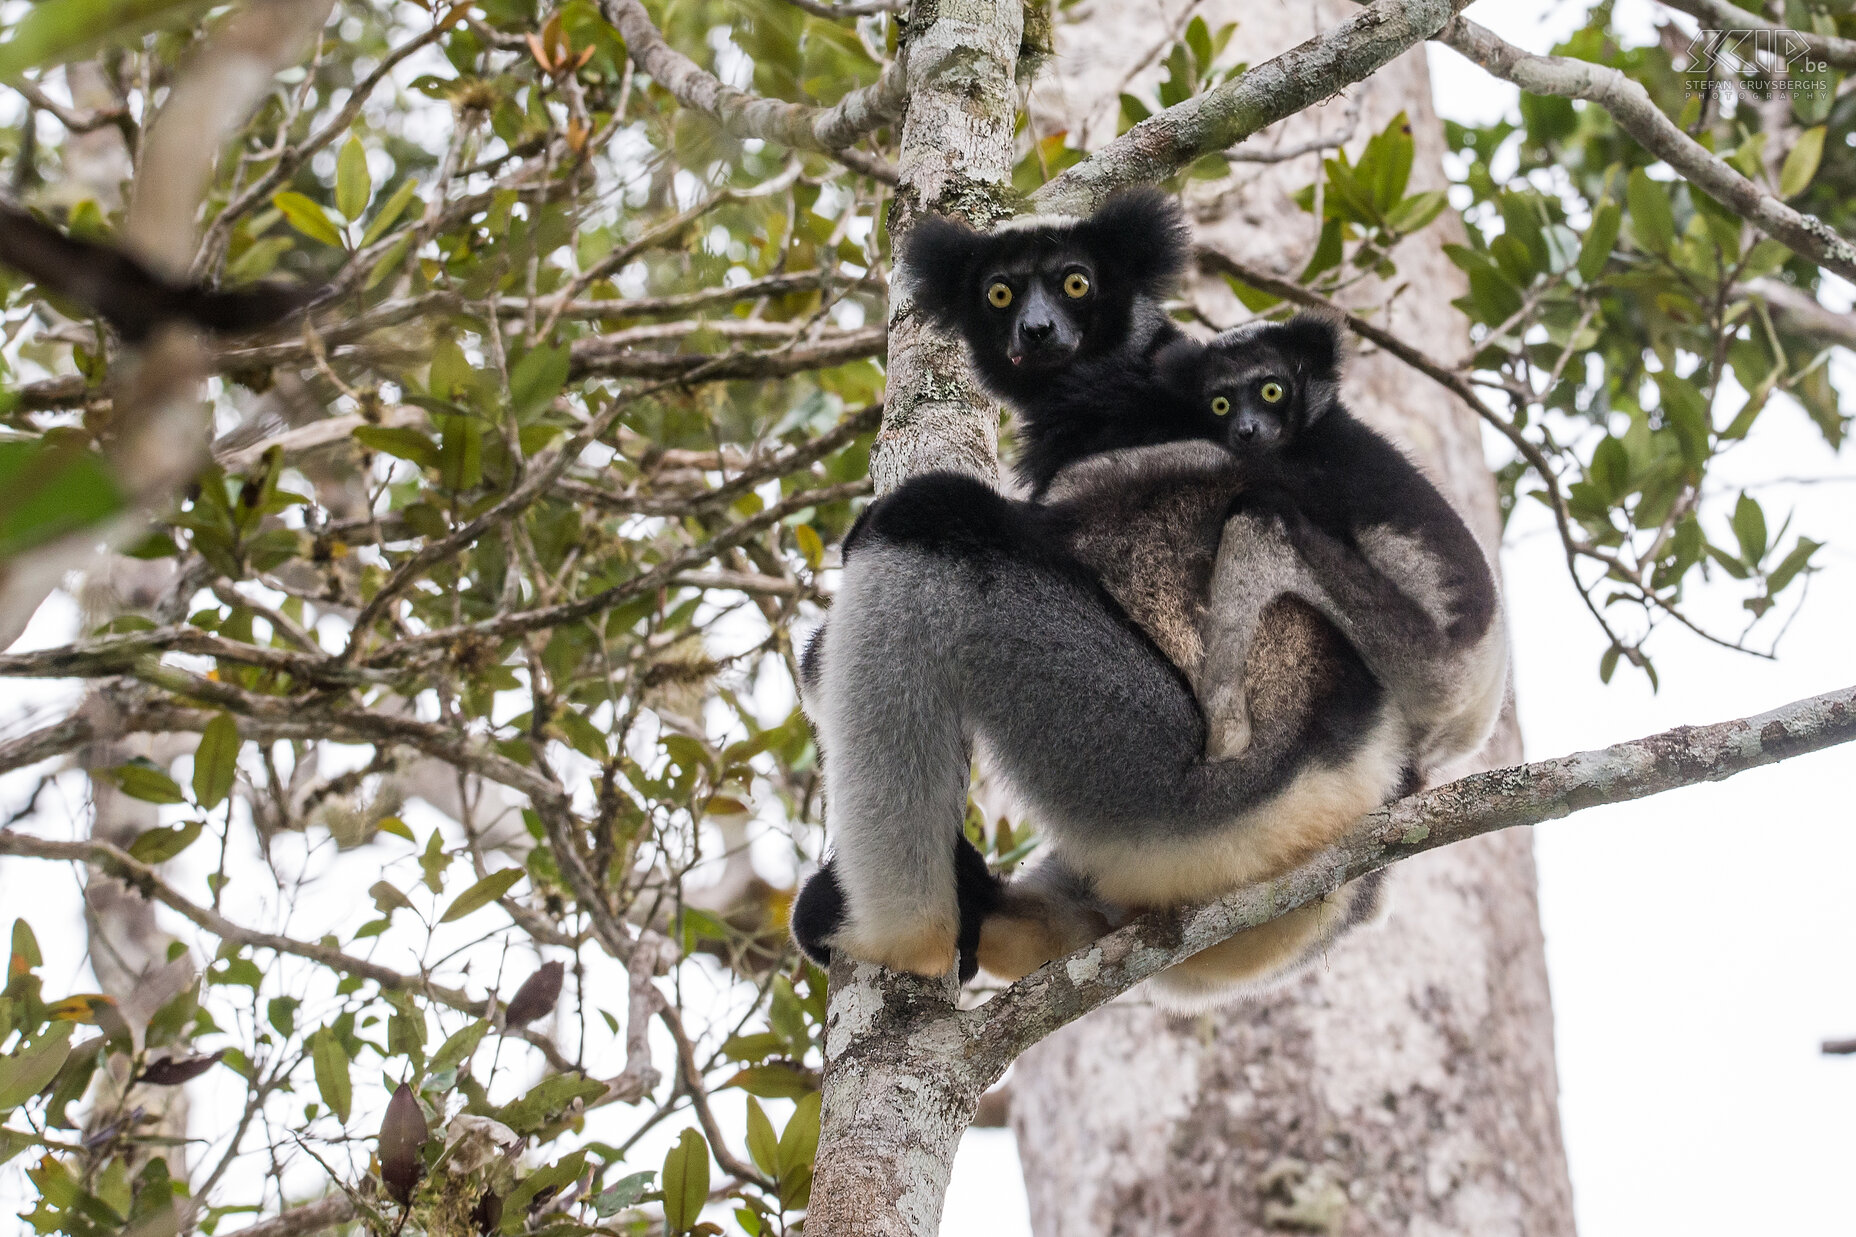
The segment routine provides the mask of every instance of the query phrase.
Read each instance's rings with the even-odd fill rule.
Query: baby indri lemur
[[[1244,554],[1217,548],[1233,505],[1248,521],[1276,520],[1291,491],[1245,517],[1243,463],[1229,445],[1231,394],[1202,398],[1219,354],[1183,339],[1158,308],[1186,249],[1178,211],[1155,193],[1122,194],[1086,221],[1037,221],[988,236],[940,219],[919,224],[905,254],[917,307],[966,336],[982,379],[1021,413],[1020,473],[1045,502],[1011,502],[964,476],[924,475],[872,505],[846,542],[845,581],[831,620],[807,651],[804,691],[823,748],[836,855],[800,895],[794,933],[816,958],[829,949],[930,974],[946,970],[977,935],[986,968],[1011,977],[1083,943],[1135,909],[1207,898],[1293,866],[1407,784],[1421,749],[1399,703],[1310,599],[1246,588],[1245,554],[1280,553],[1289,532],[1243,537]],[[1370,909],[1377,881],[1366,881],[1205,952],[1160,977],[1162,994],[1182,1003],[1219,997],[1308,958]],[[961,839],[969,745],[977,741],[1047,838],[1042,862],[1002,891]],[[1207,761],[1205,716],[1191,692],[1210,653],[1242,674],[1251,732],[1234,759]],[[1331,412],[1333,365],[1295,388],[1308,407]],[[1223,638],[1217,619],[1227,604],[1248,608],[1241,640]],[[1331,590],[1345,604],[1362,586],[1352,580]]]

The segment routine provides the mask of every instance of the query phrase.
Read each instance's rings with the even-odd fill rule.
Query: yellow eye
[[[1266,381],[1262,386],[1259,393],[1264,401],[1272,404],[1281,402],[1285,394],[1283,386],[1275,381]]]
[[[1008,307],[1013,299],[1012,290],[1002,282],[995,282],[988,288],[987,299],[993,307],[1002,309]]]
[[[1090,283],[1087,277],[1079,272],[1073,272],[1066,277],[1063,287],[1066,294],[1072,298],[1080,298],[1086,295],[1090,288]]]
[[[1231,402],[1227,397],[1217,396],[1211,402],[1211,409],[1215,415],[1222,416],[1227,415],[1231,409]]]

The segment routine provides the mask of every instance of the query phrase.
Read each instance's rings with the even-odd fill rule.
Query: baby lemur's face
[[[1294,371],[1269,349],[1242,349],[1229,353],[1214,345],[1207,348],[1198,396],[1208,411],[1223,422],[1225,443],[1235,451],[1269,450],[1288,443],[1303,422],[1303,400]]]
[[[1208,343],[1184,342],[1169,347],[1159,361],[1164,383],[1174,398],[1189,402],[1214,430],[1207,433],[1240,455],[1284,450],[1308,430],[1334,402],[1338,393],[1340,342],[1332,322],[1302,314],[1286,323],[1254,323],[1225,332]]]

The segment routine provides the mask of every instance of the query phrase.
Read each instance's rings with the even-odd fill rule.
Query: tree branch
[[[303,1237],[351,1221],[356,1215],[355,1205],[346,1195],[337,1194],[292,1209],[239,1230],[227,1237]]]
[[[1131,184],[1163,181],[1203,155],[1228,148],[1275,122],[1296,113],[1365,78],[1410,47],[1436,35],[1469,0],[1379,0],[1342,23],[1218,87],[1149,117],[1091,156],[1072,166],[1032,196],[1038,210],[1086,214],[1114,189]]]
[[[702,381],[783,377],[885,355],[887,331],[881,324],[850,330],[824,332],[819,340],[767,351],[716,354],[633,351],[623,338],[616,342],[610,337],[592,337],[571,344],[570,376],[576,378],[593,376],[642,378],[665,380],[699,376]]]
[[[1668,164],[1691,185],[1802,256],[1849,279],[1856,279],[1856,246],[1814,215],[1799,212],[1773,197],[1692,138],[1658,108],[1644,87],[1616,69],[1580,60],[1536,55],[1515,47],[1476,23],[1458,16],[1437,33],[1436,38],[1490,72],[1530,93],[1586,100],[1604,108],[1627,134]]]
[[[900,57],[885,65],[876,84],[853,90],[832,107],[823,108],[762,98],[728,86],[670,45],[654,25],[640,0],[602,0],[600,7],[608,22],[621,31],[631,60],[686,107],[704,113],[733,136],[771,141],[793,148],[835,153],[899,114],[905,99],[905,68]]]
[[[408,637],[379,651],[369,661],[376,663],[389,663],[450,646],[456,641],[477,638],[503,638],[570,622],[607,610],[630,597],[652,592],[711,558],[743,544],[756,533],[809,506],[861,496],[870,492],[869,481],[856,481],[800,492],[732,526],[712,539],[661,562],[648,571],[588,597]]]
[[[996,1078],[1022,1050],[1157,972],[1231,936],[1327,894],[1348,881],[1414,854],[1497,830],[1560,818],[1587,807],[1623,802],[1735,774],[1856,739],[1856,686],[1789,704],[1757,716],[1700,727],[1685,726],[1608,748],[1482,773],[1403,799],[1366,816],[1347,838],[1276,880],[1249,887],[1208,905],[1152,912],[1012,985],[986,1004],[955,1014],[986,1071]]]

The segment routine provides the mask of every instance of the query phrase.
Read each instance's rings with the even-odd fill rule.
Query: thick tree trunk
[[[954,987],[841,960],[832,968],[820,1143],[806,1228],[809,1237],[935,1237],[956,1145],[994,1073],[976,1074],[961,1061],[960,1044],[932,1031],[911,1035],[921,1021],[946,1028]],[[901,134],[898,191],[890,216],[893,243],[923,212],[951,213],[984,227],[1002,214],[1011,176],[1017,64],[1023,16],[1018,0],[944,0],[914,4],[903,52],[908,57],[908,103]],[[887,492],[914,472],[954,467],[996,482],[997,458],[992,405],[975,390],[958,340],[927,330],[907,297],[907,270],[897,269],[890,308],[884,421],[869,464],[878,489]]]
[[[1559,1130],[1551,1020],[1529,831],[1515,830],[1435,851],[1398,866],[1386,922],[1342,942],[1325,963],[1265,1000],[1195,1020],[1172,1019],[1142,1002],[1140,989],[1034,1047],[1014,1068],[1011,1108],[1039,1237],[1098,1237],[1105,1234],[1233,1235],[1291,1230],[1354,1234],[1571,1234],[1570,1188]],[[1228,55],[1255,64],[1342,20],[1354,7],[1334,0],[1312,5],[1289,0],[1166,0],[1161,11],[1094,0],[1064,12],[1054,64],[1032,95],[1041,131],[1083,132],[1092,148],[1113,137],[1116,96],[1161,39],[1160,58],[1192,12],[1211,23],[1240,22]],[[1475,416],[1441,389],[1386,355],[1365,354],[1353,363],[1345,391],[1352,407],[1414,449],[1493,551],[1500,528]],[[1316,175],[1318,154],[1275,163],[1236,164],[1240,185],[1191,188],[1202,242],[1291,277],[1304,265],[1317,227],[1286,195]],[[1350,151],[1404,110],[1418,142],[1411,189],[1441,186],[1441,133],[1420,48],[1347,93],[1251,140],[1246,150],[1288,149],[1350,132]],[[1352,305],[1382,304],[1397,285],[1406,285],[1376,321],[1454,363],[1468,346],[1464,321],[1449,304],[1464,282],[1442,253],[1443,223],[1402,246],[1393,286],[1356,290]],[[1201,285],[1194,298],[1210,320],[1227,325],[1245,316],[1226,288]],[[1478,764],[1515,762],[1521,744],[1511,714]]]

